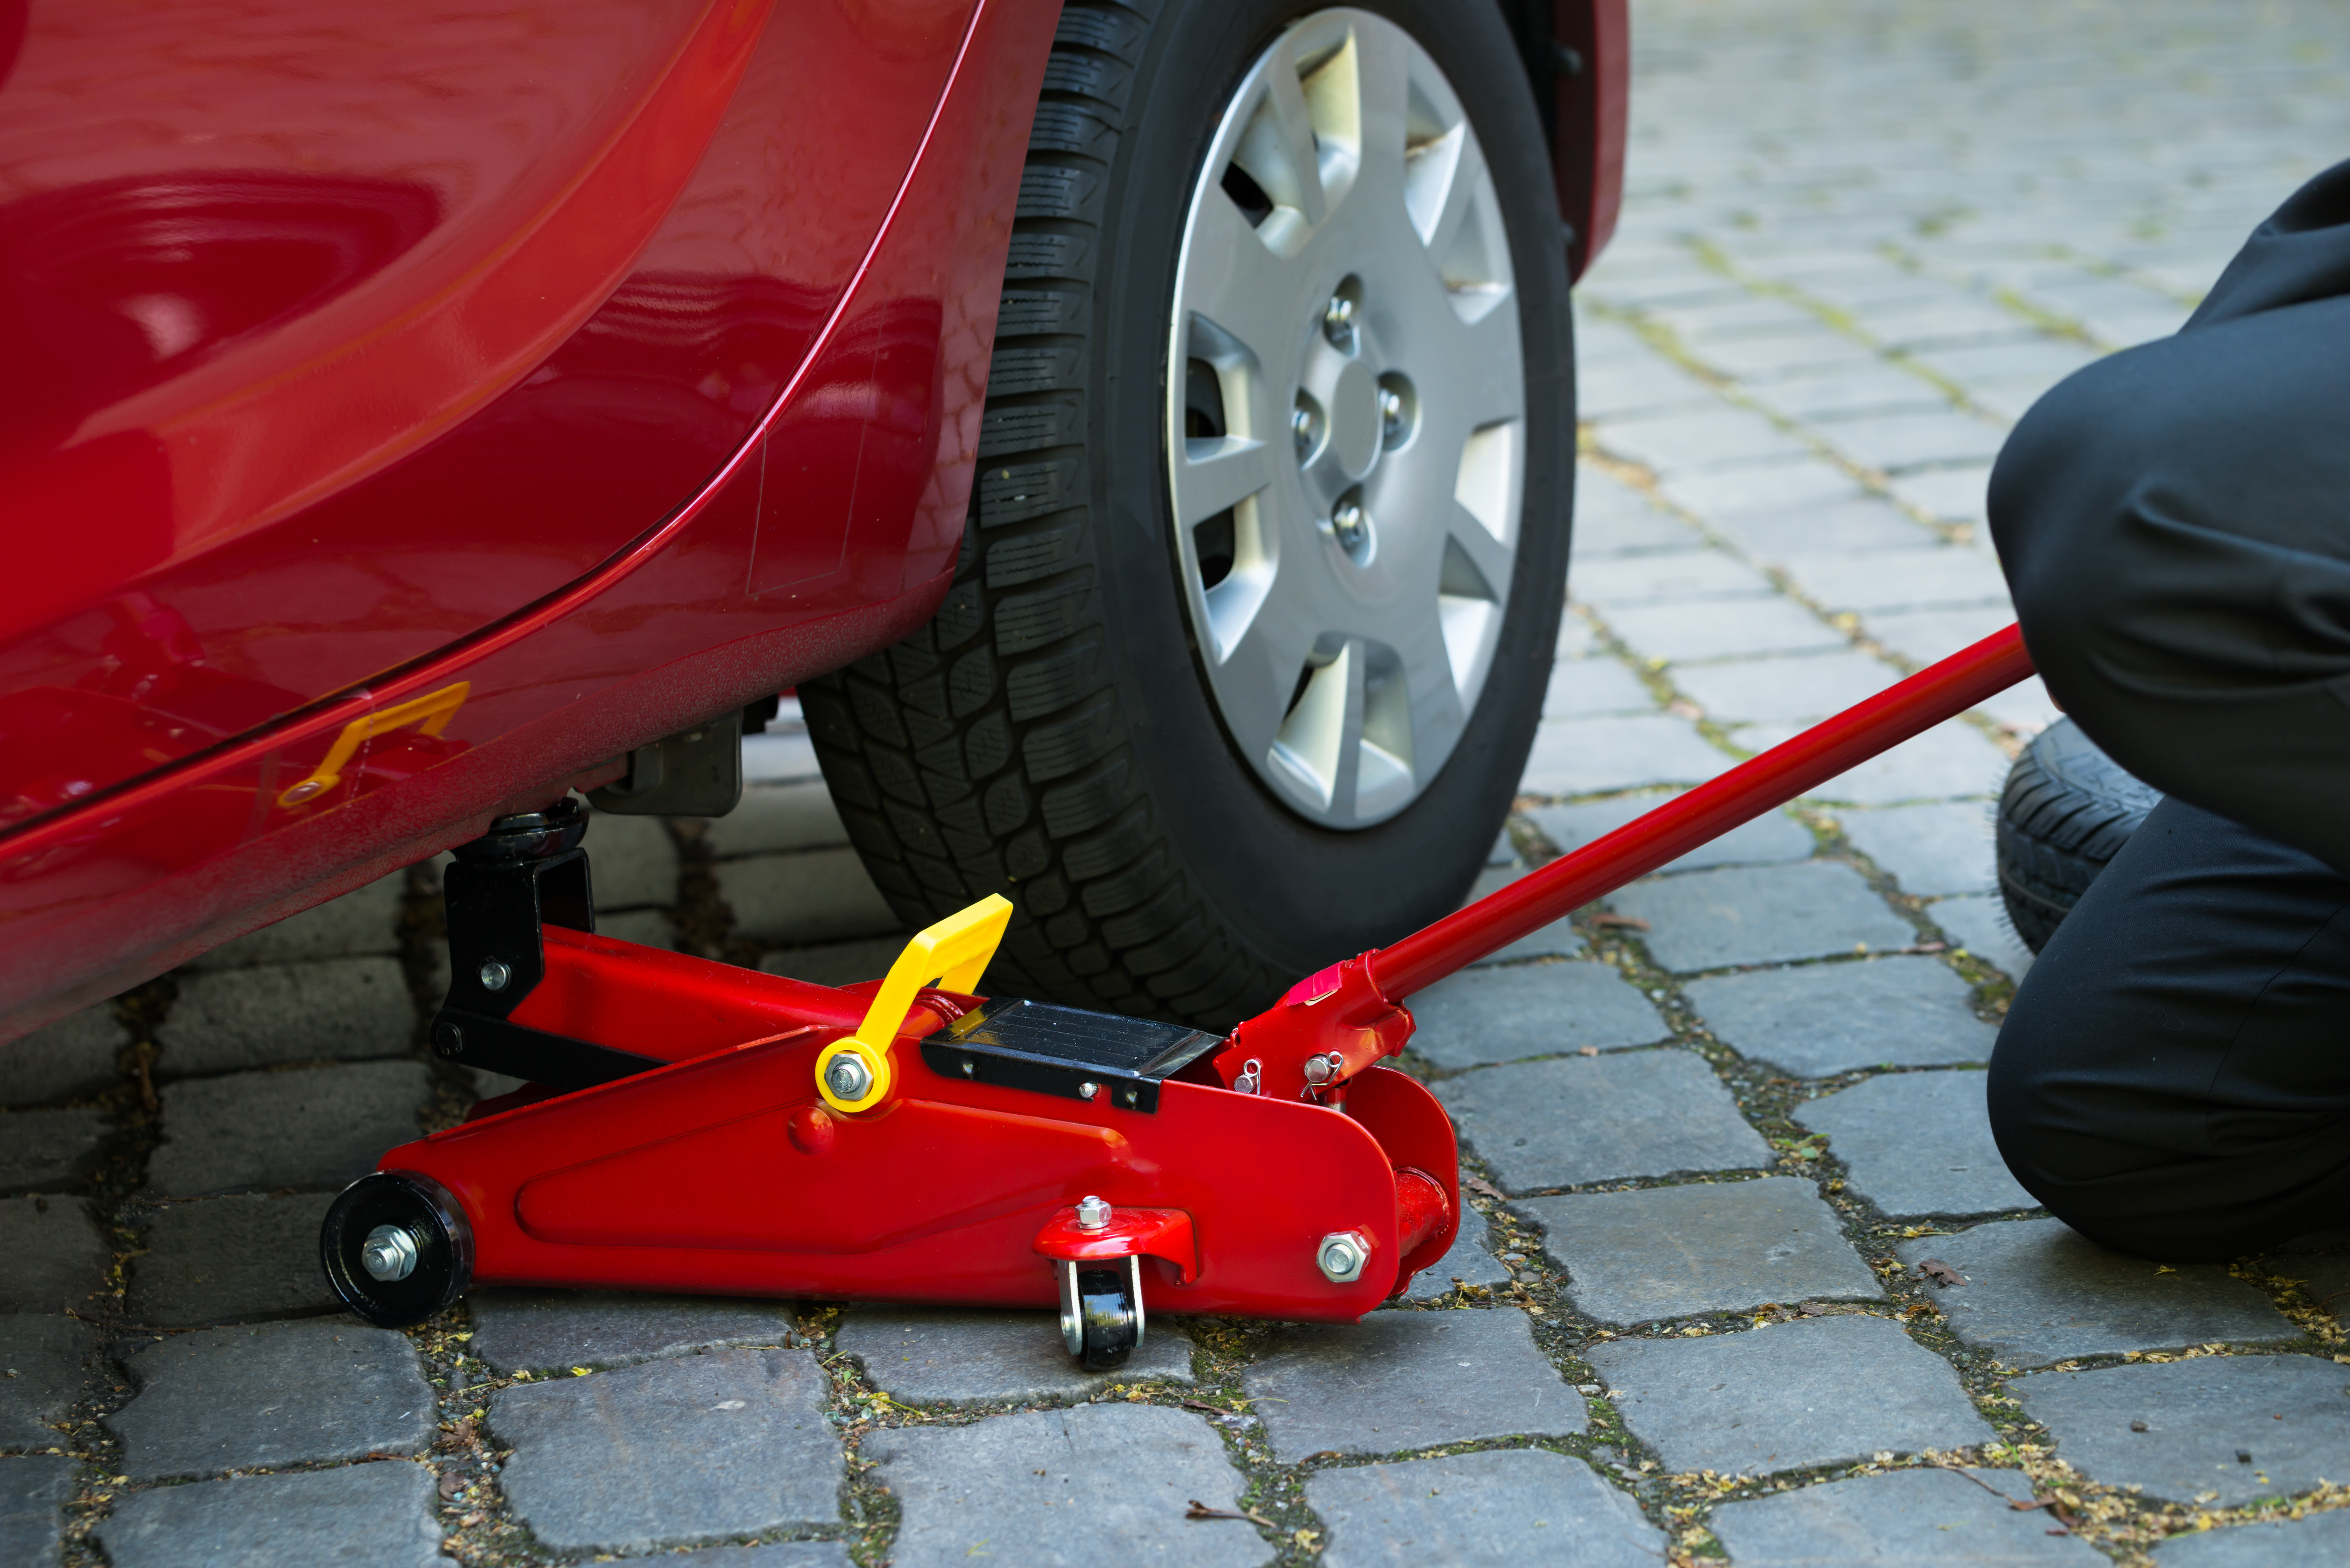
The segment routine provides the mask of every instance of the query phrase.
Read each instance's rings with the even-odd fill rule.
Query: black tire
[[[382,1327],[402,1327],[421,1322],[458,1301],[470,1283],[474,1244],[461,1204],[436,1180],[412,1171],[374,1172],[355,1181],[337,1198],[321,1226],[321,1262],[335,1293],[358,1315]],[[380,1226],[395,1226],[408,1232],[416,1251],[412,1270],[400,1279],[379,1279],[369,1272],[360,1254],[371,1232]]]
[[[1548,154],[1523,64],[1492,0],[1367,0],[1412,34],[1461,90],[1490,164],[1509,237],[1526,364],[1527,454],[1519,552],[1491,672],[1451,759],[1399,815],[1357,832],[1319,827],[1288,810],[1233,751],[1208,689],[1179,581],[1162,442],[1168,310],[1188,191],[1232,87],[1287,20],[1315,8],[1297,0],[1070,0],[1062,16],[1029,150],[1003,298],[972,511],[956,583],[933,624],[905,643],[799,689],[811,736],[836,802],[866,866],[902,919],[922,925],[996,891],[1017,908],[989,988],[1220,1030],[1265,1005],[1299,975],[1416,929],[1456,908],[1505,817],[1534,733],[1563,601],[1573,480],[1575,414],[1568,284]]]
[[[2069,720],[2061,720],[2034,738],[2012,766],[2000,803],[1995,834],[2000,887],[2008,917],[2020,939],[2035,955],[2160,798],[2160,794],[2125,772]]]

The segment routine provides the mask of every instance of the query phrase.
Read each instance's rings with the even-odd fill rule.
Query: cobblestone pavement
[[[262,932],[0,1056],[0,1563],[580,1562],[685,1549],[712,1565],[1116,1561],[1402,1563],[2147,1562],[2175,1568],[2350,1559],[2350,1374],[2339,1363],[2350,1262],[2338,1249],[2178,1270],[2100,1251],[2031,1209],[1988,1138],[1981,1072],[2022,955],[1991,896],[1987,806],[2016,742],[2051,716],[2033,690],[2004,697],[1423,996],[1413,1058],[1461,1122],[1476,1210],[1440,1275],[1356,1329],[1156,1319],[1146,1350],[1114,1380],[1074,1372],[1042,1317],[502,1291],[403,1334],[331,1313],[312,1241],[329,1193],[419,1127],[444,1126],[485,1090],[417,1052],[419,1020],[439,994],[435,868],[421,867]],[[2101,353],[2174,328],[2254,221],[2344,145],[2350,15],[2319,4],[1642,0],[1630,191],[1623,233],[1582,291],[1586,456],[1570,618],[1519,815],[1486,877],[1496,884],[2005,621],[1980,497],[2002,431],[2043,387]],[[871,976],[893,951],[892,927],[789,731],[753,744],[761,780],[736,815],[703,826],[602,819],[590,838],[607,930],[826,981]]]

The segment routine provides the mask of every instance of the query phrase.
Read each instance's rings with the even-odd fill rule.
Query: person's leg
[[[2061,383],[2028,412],[2002,450],[1991,480],[1989,516],[2031,653],[2056,699],[2110,756],[2152,785],[2302,847],[2350,873],[2350,812],[2341,808],[2350,773],[2350,297],[2316,299],[2214,323],[2109,357]]]
[[[2022,982],[1996,1044],[1989,1079],[1991,1117],[2001,1151],[2019,1181],[2058,1218],[2101,1243],[2166,1261],[2209,1261],[2247,1254],[2303,1233],[2342,1227],[2350,1216],[2350,880],[2308,854],[2177,799],[2161,802],[2064,921]]]

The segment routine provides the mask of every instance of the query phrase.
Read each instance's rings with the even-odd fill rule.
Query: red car
[[[1019,909],[994,977],[1014,992],[1212,1025],[1254,1010],[1297,975],[1422,923],[1457,902],[1508,808],[1548,678],[1568,542],[1575,421],[1568,281],[1607,238],[1620,186],[1627,46],[1624,0],[1392,0],[1319,10],[1298,0],[573,0],[561,5],[0,0],[0,489],[12,574],[0,597],[0,1038],[9,1038],[578,788],[611,809],[706,815],[732,803],[742,715],[795,686],[831,789],[873,877],[913,925],[1002,891]]]

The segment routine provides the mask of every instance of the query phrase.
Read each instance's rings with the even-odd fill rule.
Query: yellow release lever
[[[1000,944],[1014,906],[1001,895],[992,895],[917,933],[894,962],[856,1033],[829,1045],[819,1054],[816,1068],[818,1090],[827,1104],[837,1110],[853,1113],[874,1107],[888,1095],[893,1078],[890,1049],[920,990],[932,983],[951,992],[967,992],[977,983]]]

